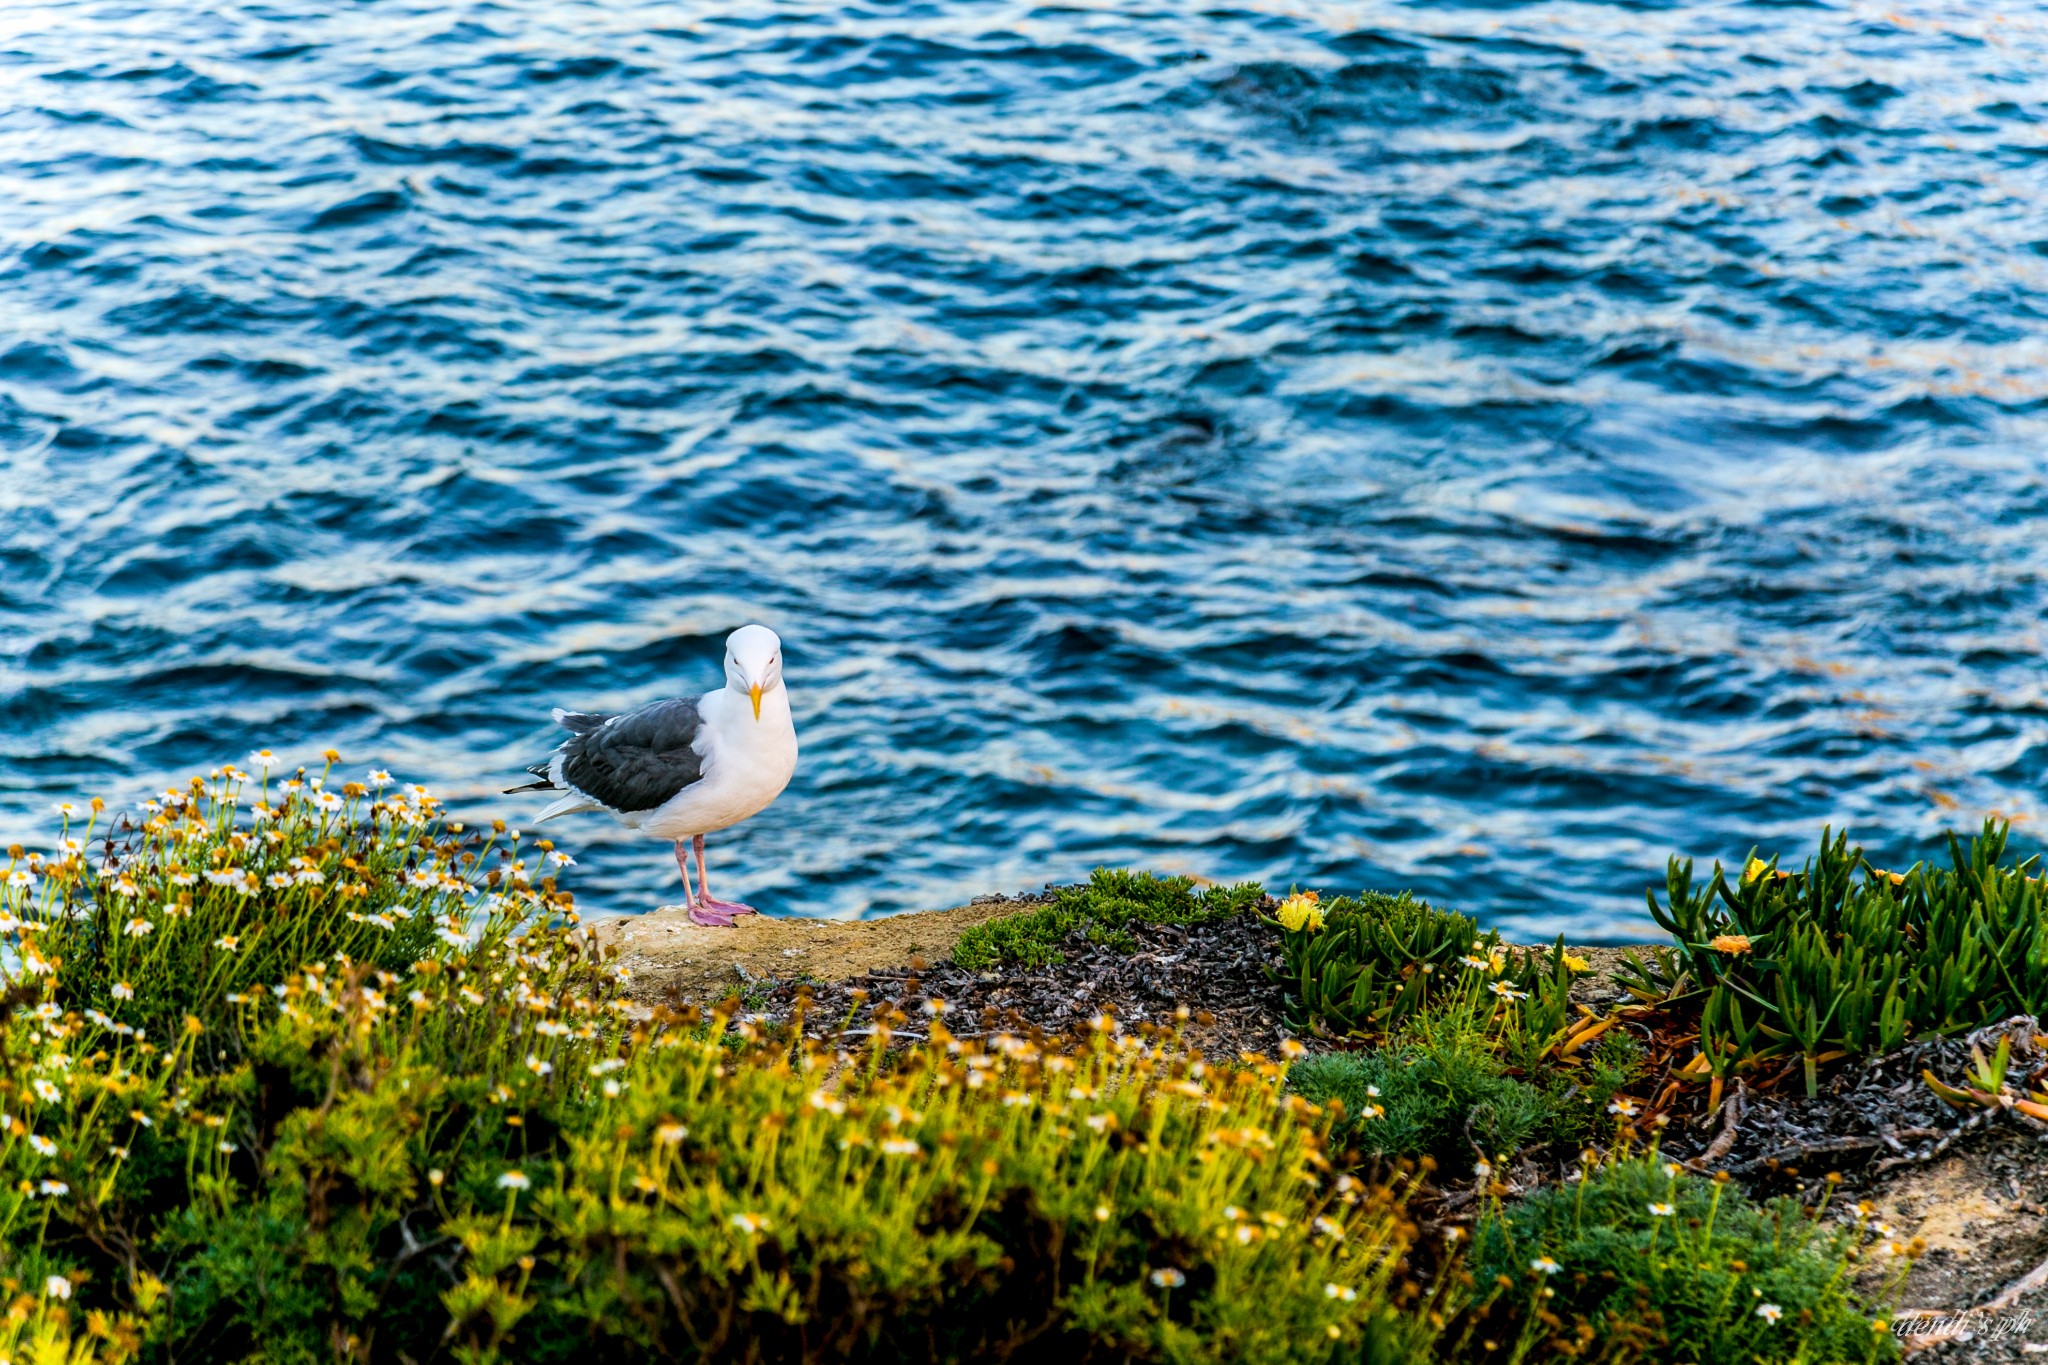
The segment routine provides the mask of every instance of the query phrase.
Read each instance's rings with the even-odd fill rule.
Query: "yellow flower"
[[[1283,928],[1291,932],[1298,932],[1305,929],[1311,932],[1319,930],[1324,925],[1325,915],[1319,904],[1318,893],[1311,891],[1291,895],[1281,902],[1277,916]]]
[[[1590,970],[1590,965],[1587,960],[1574,954],[1567,953],[1562,957],[1563,964],[1573,973],[1583,973]]]
[[[1744,882],[1753,881],[1769,870],[1769,866],[1763,860],[1753,857],[1748,860],[1744,868],[1741,879]]]
[[[1733,955],[1737,955],[1750,952],[1752,948],[1751,940],[1747,936],[1738,934],[1721,934],[1712,939],[1709,946],[1712,950]]]

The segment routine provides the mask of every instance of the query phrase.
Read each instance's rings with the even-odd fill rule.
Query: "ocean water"
[[[617,707],[716,685],[722,635],[751,618],[783,633],[804,759],[780,804],[712,844],[715,888],[784,914],[856,917],[1132,865],[1332,889],[1412,887],[1518,932],[1629,937],[1666,855],[1799,854],[1829,821],[1902,863],[1995,812],[2036,845],[2048,727],[2041,630],[2048,562],[2048,19],[1965,4],[1071,3],[37,4],[0,8],[0,836],[46,843],[53,799],[98,793],[119,804],[259,745],[425,780],[470,819],[537,806],[496,793],[550,745],[550,706]],[[588,815],[554,825],[587,908],[634,913],[675,895],[667,853]]]

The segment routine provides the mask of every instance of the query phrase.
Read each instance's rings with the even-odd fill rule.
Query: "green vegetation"
[[[1274,912],[1302,1027],[1379,1045],[1295,1064],[1211,1067],[1162,1035],[1145,1041],[1100,1030],[1068,1048],[1021,1038],[955,1039],[934,1000],[919,1044],[899,1048],[900,1013],[870,1037],[825,1042],[636,1003],[550,874],[570,861],[548,846],[445,823],[425,790],[299,774],[274,787],[227,768],[102,829],[97,802],[48,856],[11,849],[0,889],[0,987],[0,1359],[45,1362],[203,1361],[904,1360],[1495,1362],[1554,1352],[1615,1361],[1873,1359],[1894,1351],[1844,1288],[1854,1237],[1629,1154],[1649,1060],[1632,1032],[1568,999],[1580,963],[1558,946],[1523,951],[1412,898],[1289,896]],[[955,953],[963,966],[1053,962],[1069,933],[1128,948],[1134,923],[1202,923],[1253,910],[1263,893],[1106,870],[1041,907],[973,930]],[[1839,842],[1810,881],[1757,873],[1727,891],[1729,912],[1677,895],[1697,928],[1785,935],[1791,953],[1814,951],[1788,899],[1836,876]],[[1409,1199],[1436,1169],[1474,1176],[1481,1213],[1470,1248],[1423,1278]],[[1707,944],[1638,967],[1658,1011],[1740,994],[1765,961]],[[1493,1170],[1540,1150],[1556,1157],[1611,1130],[1618,1157],[1588,1163],[1584,1180],[1503,1206]],[[1988,910],[1962,919],[1995,947],[2039,895],[1996,869],[1997,852],[1971,873]],[[1891,886],[1935,902],[1951,883],[1918,870],[1836,917],[1878,919]],[[2001,1047],[1951,1097],[1998,1103],[2008,1051]],[[2018,992],[2034,969],[2019,951],[1967,979]],[[1985,1005],[1931,984],[1954,1020]],[[1934,910],[1905,912],[1911,953]]]
[[[431,830],[434,801],[384,780],[326,790],[326,776],[300,774],[250,793],[243,828],[234,823],[241,804],[215,800],[202,779],[146,802],[140,826],[122,818],[100,852],[96,876],[88,876],[86,847],[67,813],[56,861],[20,857],[20,918],[39,927],[27,933],[23,973],[34,980],[39,962],[62,963],[63,998],[71,1006],[163,1036],[193,1013],[282,979],[303,963],[339,958],[376,968],[398,969],[418,958],[442,933],[465,934],[471,912],[461,898],[476,889],[444,867],[457,866],[493,888],[509,876],[526,882],[529,869],[488,840]],[[504,853],[504,868],[488,868],[492,853]],[[215,784],[238,785],[222,771]]]
[[[1399,1044],[1365,1053],[1331,1054],[1299,1061],[1289,1072],[1289,1086],[1311,1102],[1338,1101],[1346,1118],[1342,1137],[1365,1155],[1379,1158],[1429,1155],[1441,1166],[1457,1171],[1492,1153],[1516,1151],[1531,1140],[1550,1115],[1545,1093],[1503,1073],[1491,1049],[1470,1038],[1443,1045]]]
[[[1126,927],[1133,923],[1195,924],[1212,922],[1244,912],[1262,900],[1264,890],[1256,884],[1200,888],[1188,877],[1157,878],[1138,872],[1097,869],[1085,885],[1054,888],[1048,905],[986,922],[965,932],[953,949],[953,962],[966,970],[985,971],[1002,964],[1041,966],[1065,960],[1058,945],[1074,930],[1083,929],[1090,941],[1110,944],[1128,953],[1137,946]]]
[[[310,778],[286,793],[246,792],[230,769],[115,833],[116,871],[89,862],[90,826],[53,858],[10,855],[5,913],[18,942],[0,1020],[0,1284],[13,1303],[0,1328],[0,1356],[41,1361],[496,1361],[706,1359],[1000,1359],[1023,1353],[1137,1361],[1415,1359],[1433,1333],[1426,1314],[1394,1312],[1392,1282],[1410,1237],[1401,1187],[1370,1186],[1336,1169],[1324,1151],[1329,1115],[1281,1090],[1279,1067],[1218,1070],[1105,1032],[1070,1054],[1018,1039],[952,1040],[937,1005],[926,1045],[899,1052],[885,1033],[849,1052],[633,1003],[530,852],[441,827],[424,792],[389,799],[362,788],[322,803]],[[1104,877],[1096,885],[1136,913],[1222,911],[1230,896],[1189,897],[1186,885]]]
[[[1852,1297],[1850,1266],[1865,1239],[1864,1224],[1831,1226],[1790,1199],[1758,1206],[1730,1183],[1693,1177],[1652,1153],[1589,1164],[1573,1183],[1545,1188],[1512,1205],[1494,1204],[1476,1228],[1470,1273],[1485,1292],[1460,1325],[1453,1348],[1462,1358],[1511,1361],[1560,1355],[1605,1361],[1868,1361],[1897,1359],[1900,1347],[1882,1318],[1873,1319]],[[1903,1247],[1895,1257],[1894,1294],[1914,1249]]]
[[[1641,1071],[1635,1043],[1622,1037],[1602,1038],[1610,1024],[1570,1005],[1571,982],[1588,965],[1565,952],[1561,940],[1547,951],[1510,948],[1466,918],[1414,899],[1370,893],[1323,904],[1312,894],[1292,894],[1277,911],[1284,962],[1279,978],[1290,988],[1290,1020],[1298,1030],[1380,1042],[1377,1051],[1337,1054],[1297,1064],[1290,1083],[1310,1100],[1338,1099],[1347,1114],[1345,1138],[1371,1157],[1428,1156],[1450,1171],[1514,1153],[1529,1144],[1578,1143],[1605,1119],[1604,1106]]]
[[[1689,984],[1706,993],[1701,1009],[1702,1052],[1695,1074],[1725,1075],[1784,1059],[1797,1059],[1809,1094],[1816,1093],[1818,1066],[1836,1058],[1893,1051],[1912,1037],[1957,1033],[2019,1013],[2048,1013],[2048,888],[2038,875],[2038,858],[2004,866],[2008,827],[1989,822],[1967,850],[1951,835],[1949,868],[1918,864],[1903,874],[1873,867],[1844,835],[1824,834],[1817,855],[1796,873],[1752,857],[1733,883],[1717,863],[1710,883],[1696,889],[1690,861],[1670,861],[1666,904],[1649,895],[1650,911],[1677,942],[1682,979],[1659,983],[1676,996]]]
[[[1369,891],[1357,898],[1341,897],[1323,907],[1312,894],[1289,897],[1284,938],[1286,983],[1290,988],[1290,1024],[1303,1031],[1322,1028],[1343,1034],[1392,1030],[1456,986],[1460,957],[1486,956],[1500,947],[1498,934],[1480,935],[1476,923],[1462,915],[1437,909],[1404,893],[1397,897]]]
[[[1340,897],[1325,906],[1314,893],[1296,893],[1281,904],[1276,921],[1282,932],[1283,968],[1279,975],[1289,989],[1289,1023],[1299,1031],[1364,1039],[1391,1036],[1426,1013],[1479,994],[1482,984],[1495,1000],[1514,1002],[1517,1018],[1511,1044],[1533,1061],[1563,1042],[1574,1030],[1569,998],[1571,981],[1587,965],[1565,953],[1561,937],[1549,950],[1506,947],[1495,930],[1480,934],[1475,923],[1461,914],[1437,909],[1404,893],[1396,897],[1369,891],[1356,898]]]
[[[1425,1018],[1414,1033],[1373,1051],[1326,1054],[1301,1060],[1288,1071],[1289,1088],[1314,1103],[1335,1105],[1342,1113],[1333,1139],[1371,1158],[1429,1157],[1442,1169],[1460,1173],[1480,1161],[1509,1158],[1531,1145],[1578,1144],[1609,1125],[1608,1104],[1643,1075],[1642,1049],[1627,1032],[1602,1037],[1583,1065],[1550,1071],[1540,1085],[1509,1074],[1494,1039],[1453,1015]]]
[[[1698,1179],[1651,1156],[1631,1156],[1639,1103],[1624,1093],[1647,1075],[1645,1050],[1628,1030],[1603,1032],[1577,1057],[1549,1050],[1545,1067],[1518,1072],[1510,1058],[1527,1050],[1522,1004],[1490,986],[1504,978],[1482,959],[1465,965],[1462,983],[1407,1019],[1375,1049],[1303,1058],[1288,1071],[1290,1089],[1336,1114],[1331,1144],[1375,1160],[1414,1158],[1455,1175],[1474,1173],[1487,1197],[1466,1266],[1451,1275],[1464,1292],[1443,1297],[1449,1323],[1428,1359],[1446,1362],[1512,1362],[1557,1356],[1615,1362],[1896,1360],[1899,1344],[1851,1291],[1847,1269],[1863,1238],[1788,1199],[1760,1207],[1727,1182]],[[1497,1173],[1531,1155],[1553,1156],[1592,1139],[1604,1126],[1612,1142],[1611,1157],[1583,1148],[1573,1180],[1508,1204]],[[1891,1301],[1916,1248],[1899,1248],[1898,1271],[1883,1298]]]

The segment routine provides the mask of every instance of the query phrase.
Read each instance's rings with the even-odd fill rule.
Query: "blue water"
[[[722,634],[750,618],[783,632],[805,756],[782,803],[713,846],[714,887],[787,914],[848,916],[943,904],[1119,863],[1329,887],[1412,886],[1522,932],[1629,935],[1667,851],[1738,858],[1755,842],[1796,852],[1829,820],[1903,861],[1991,811],[2035,817],[2048,747],[2041,621],[2048,594],[2048,21],[1956,4],[1147,4],[606,4],[10,4],[0,28],[0,836],[47,842],[49,801],[96,791],[120,802],[261,743],[298,758],[328,746],[434,784],[462,815],[532,811],[496,793],[549,743],[548,706],[615,707],[715,684]],[[589,816],[557,826],[587,908],[640,911],[675,891],[666,853]]]

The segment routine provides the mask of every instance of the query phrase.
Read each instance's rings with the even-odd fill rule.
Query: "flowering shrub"
[[[1145,1043],[1102,1027],[1074,1054],[1018,1038],[951,1038],[937,1001],[923,1046],[898,1054],[885,1030],[856,1048],[762,1036],[751,1025],[639,1005],[516,837],[454,837],[425,796],[303,784],[278,798],[226,771],[95,845],[83,834],[51,856],[12,855],[7,910],[17,936],[0,1027],[0,1277],[16,1304],[0,1330],[7,1358],[123,1361],[145,1351],[188,1360],[502,1360],[716,1358],[808,1359],[1002,1358],[1023,1353],[1148,1360],[1408,1359],[1427,1347],[1427,1318],[1391,1309],[1408,1237],[1399,1189],[1360,1183],[1324,1154],[1330,1115],[1281,1089],[1277,1067],[1212,1071],[1165,1039]]]
[[[1798,1063],[1810,1095],[1816,1092],[1818,1066],[1836,1058],[1895,1050],[1911,1037],[1959,1032],[2018,1014],[2048,1014],[2048,892],[2033,858],[2014,866],[2004,863],[2008,827],[1988,821],[1968,850],[1951,834],[1949,868],[1920,864],[1903,873],[1874,868],[1843,836],[1824,832],[1818,854],[1796,873],[1752,857],[1733,882],[1717,864],[1707,886],[1695,888],[1690,861],[1671,860],[1664,905],[1650,895],[1650,911],[1676,941],[1687,975],[1707,992],[1694,1075],[1721,1077],[1780,1059]]]
[[[1470,1270],[1480,1292],[1455,1329],[1451,1351],[1459,1360],[1488,1361],[1564,1355],[1618,1362],[1688,1361],[1847,1362],[1896,1359],[1900,1351],[1885,1319],[1858,1302],[1850,1287],[1850,1263],[1868,1249],[1897,1262],[1886,1297],[1894,1297],[1916,1248],[1892,1244],[1861,1208],[1852,1227],[1831,1226],[1789,1198],[1758,1206],[1728,1182],[1690,1176],[1652,1152],[1588,1164],[1575,1183],[1544,1189],[1515,1205],[1493,1205],[1475,1231]]]
[[[19,936],[18,961],[6,974],[16,984],[58,975],[65,1004],[149,1036],[195,1012],[217,1011],[227,997],[276,982],[304,963],[336,958],[393,968],[415,960],[439,939],[463,940],[474,908],[465,899],[532,880],[527,868],[502,849],[503,867],[486,868],[493,840],[471,838],[466,848],[436,820],[437,803],[423,786],[399,787],[385,774],[335,784],[302,771],[275,784],[226,767],[142,803],[138,819],[123,814],[101,829],[102,803],[93,802],[88,815],[63,802],[61,839],[53,857],[11,850],[1,929]]]

